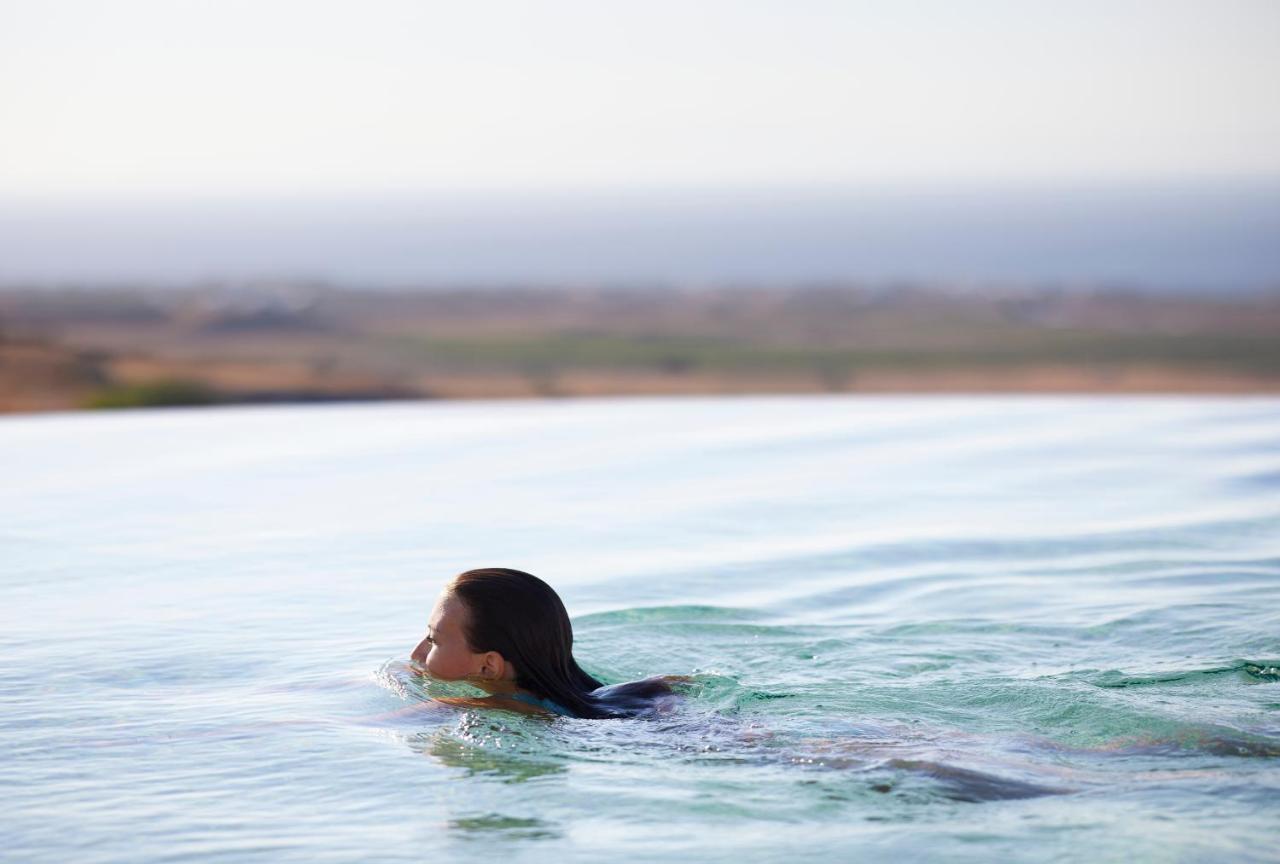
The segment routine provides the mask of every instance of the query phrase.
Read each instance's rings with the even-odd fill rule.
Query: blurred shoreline
[[[285,283],[247,287],[89,288],[0,288],[0,410],[7,413],[136,406],[352,400],[838,392],[908,393],[1280,393],[1280,293],[1215,297],[1108,291],[1030,289],[957,292],[940,287],[827,284],[769,288],[508,288],[381,291]]]

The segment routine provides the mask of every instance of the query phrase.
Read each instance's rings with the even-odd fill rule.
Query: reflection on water
[[[487,839],[495,834],[512,839],[534,840],[559,838],[563,835],[558,827],[538,819],[528,819],[503,816],[499,814],[486,814],[478,816],[453,819],[448,823],[450,829],[463,834],[474,833]]]
[[[439,760],[443,765],[460,769],[469,776],[480,774],[500,779],[504,782],[518,783],[545,776],[564,773],[567,769],[563,764],[538,757],[528,751],[535,749],[527,742],[519,742],[518,733],[496,722],[472,715],[460,722],[456,728],[415,734],[405,740],[411,749]],[[522,753],[520,743],[526,744]]]
[[[1266,824],[1280,790],[1280,613],[1270,601],[1280,580],[1279,402],[1271,399],[878,399],[803,397],[239,409],[7,419],[0,423],[7,483],[0,501],[4,626],[0,654],[0,780],[8,790],[0,828],[16,861],[400,859],[452,853],[520,858],[757,860],[800,856],[1055,860],[1087,847],[1097,858],[1267,859]],[[433,701],[458,686],[416,676],[404,662],[442,582],[462,568],[517,565],[551,581],[574,616],[575,654],[589,673],[609,683],[659,674],[691,675],[671,713],[602,722],[457,708]]]

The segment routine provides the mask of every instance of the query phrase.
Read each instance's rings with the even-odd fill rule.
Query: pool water
[[[1280,400],[1268,398],[1031,398],[806,396],[229,408],[12,417],[0,420],[0,699],[0,829],[6,861],[421,861],[448,855],[509,861],[690,860],[714,861],[831,860],[1276,860],[1280,837]],[[456,572],[478,566],[520,567],[556,587],[574,619],[577,659],[606,683],[660,674],[691,675],[671,710],[646,719],[594,721],[445,707],[430,698],[459,687],[421,678],[407,663],[441,584]]]

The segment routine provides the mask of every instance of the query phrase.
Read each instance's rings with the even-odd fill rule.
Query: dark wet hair
[[[550,586],[530,573],[507,568],[483,568],[465,571],[453,578],[446,590],[462,601],[468,612],[464,633],[472,652],[496,651],[516,667],[516,686],[560,704],[579,717],[597,719],[632,716],[650,709],[656,697],[673,692],[668,684],[657,677],[607,686],[580,668],[572,653],[573,636],[569,616],[560,598]]]

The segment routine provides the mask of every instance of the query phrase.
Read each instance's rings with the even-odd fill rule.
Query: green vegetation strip
[[[784,345],[694,337],[634,334],[555,333],[505,337],[486,336],[472,339],[416,337],[400,343],[420,361],[450,369],[467,369],[540,371],[558,369],[637,369],[676,373],[698,371],[855,371],[860,368],[936,369],[980,366],[999,367],[1062,364],[1147,364],[1265,374],[1280,374],[1280,341],[1268,336],[1151,334],[1114,334],[1091,331],[1041,331],[1012,334],[1001,340],[985,340],[969,346],[938,348],[918,347],[860,348],[856,346]]]
[[[166,407],[208,405],[221,401],[214,390],[198,382],[175,379],[169,379],[150,382],[113,386],[98,392],[87,402],[87,407],[97,409],[135,408],[140,407]]]

